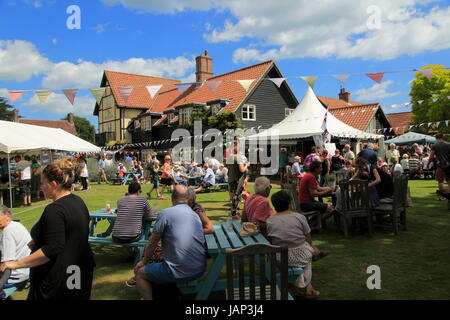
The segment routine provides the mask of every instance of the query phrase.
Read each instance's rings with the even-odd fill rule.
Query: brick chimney
[[[74,124],[74,114],[72,113],[68,113],[67,117],[67,121],[71,124]]]
[[[204,54],[201,55],[196,57],[196,82],[202,82],[212,77],[213,76],[212,67],[212,58],[208,56],[208,52],[209,51],[205,50]]]
[[[15,109],[13,110],[12,121],[14,122],[18,122],[19,116],[19,110]]]
[[[342,100],[346,101],[348,103],[350,99],[350,93],[348,92],[346,92],[345,88],[341,88],[340,91],[339,95],[339,99]]]

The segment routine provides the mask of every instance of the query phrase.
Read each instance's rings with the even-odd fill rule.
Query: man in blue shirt
[[[143,259],[136,265],[134,269],[136,276],[136,285],[139,292],[144,300],[153,300],[153,292],[151,282],[158,283],[172,283],[180,281],[190,281],[199,278],[204,272],[206,268],[206,250],[205,241],[202,224],[198,214],[193,211],[188,205],[189,199],[189,193],[187,187],[180,185],[174,187],[172,198],[173,207],[168,208],[161,211],[160,217],[153,228],[153,232],[146,246]],[[154,252],[160,239],[162,240],[163,262],[155,263],[148,263]]]
[[[373,150],[373,145],[371,142],[363,147],[364,149],[358,154],[358,158],[360,157],[366,159],[371,165],[376,166],[378,159],[377,153],[374,151]]]
[[[200,191],[204,188],[207,188],[212,186],[215,185],[215,176],[214,172],[209,166],[205,161],[205,163],[203,168],[205,173],[205,174],[202,180],[202,182],[200,186],[195,190],[196,193]]]

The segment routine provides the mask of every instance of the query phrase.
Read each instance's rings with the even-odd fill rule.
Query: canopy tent
[[[331,135],[337,137],[357,138],[366,139],[380,139],[384,136],[358,130],[342,122],[329,112],[328,114],[326,108],[320,103],[310,86],[307,91],[300,103],[289,116],[277,124],[266,130],[249,137],[252,140],[261,137],[266,137],[278,135],[279,140],[295,139],[318,136],[322,135],[324,131],[323,126],[325,115],[327,114],[326,128]]]
[[[18,152],[23,152],[40,149],[57,150],[77,152],[101,152],[100,148],[84,140],[61,129],[51,128],[6,121],[0,121],[0,151],[8,154]]]
[[[424,143],[422,144],[428,143],[432,144],[436,143],[436,139],[433,137],[428,135],[412,132],[408,132],[397,137],[389,140],[387,140],[383,143],[388,144],[389,144],[393,143],[397,145],[404,145],[416,143]]]
[[[0,153],[6,153],[8,161],[8,170],[10,170],[10,158],[9,154],[14,153],[31,151],[36,150],[56,150],[78,152],[101,152],[100,148],[84,140],[61,129],[38,126],[0,120]],[[10,205],[12,208],[12,190],[11,175],[9,171],[9,183]]]

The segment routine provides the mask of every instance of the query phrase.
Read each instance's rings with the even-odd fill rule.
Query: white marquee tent
[[[0,120],[0,153],[6,153],[8,160],[8,168],[10,168],[9,162],[11,153],[17,153],[38,150],[57,150],[73,152],[101,152],[100,148],[84,140],[61,129],[38,126]],[[11,180],[10,183],[10,199],[12,199],[11,192]]]
[[[279,140],[296,139],[311,137],[321,137],[323,133],[323,124],[325,115],[327,111],[325,107],[320,102],[310,87],[308,87],[307,91],[300,103],[289,116],[277,124],[268,129],[249,137],[252,140],[259,137],[268,137],[278,135]],[[339,120],[332,114],[328,112],[326,127],[331,136],[338,137],[369,139],[380,139],[384,136],[358,130],[346,124]]]

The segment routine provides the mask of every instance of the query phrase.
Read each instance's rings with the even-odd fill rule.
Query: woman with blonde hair
[[[173,166],[170,155],[166,155],[164,158],[164,163],[162,167],[161,184],[162,185],[161,190],[161,194],[163,197],[165,187],[169,186],[170,190],[171,193],[173,189],[174,179],[172,170]]]
[[[90,217],[88,209],[81,198],[70,192],[74,174],[73,163],[68,159],[62,159],[56,163],[50,164],[43,170],[41,178],[41,187],[46,197],[54,200],[44,210],[39,220],[33,227],[31,231],[32,241],[29,245],[32,251],[31,255],[20,260],[7,262],[2,265],[0,272],[9,269],[13,270],[25,268],[30,268],[30,277],[31,283],[28,300],[90,300],[94,268],[95,264],[92,251],[88,242]],[[74,275],[80,279],[73,283]]]

